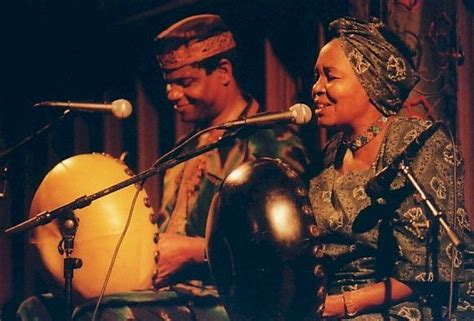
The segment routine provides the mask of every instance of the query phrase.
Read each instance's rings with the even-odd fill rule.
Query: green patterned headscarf
[[[399,38],[388,30],[381,21],[373,17],[370,22],[351,18],[340,18],[330,23],[329,27],[342,42],[342,48],[361,84],[374,104],[383,115],[387,116],[397,114],[412,89],[418,80],[418,76],[410,63],[408,51]]]

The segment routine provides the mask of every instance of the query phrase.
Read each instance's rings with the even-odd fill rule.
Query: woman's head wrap
[[[351,18],[340,18],[330,23],[329,27],[342,42],[342,48],[361,84],[374,104],[381,113],[386,116],[398,113],[411,90],[419,79],[413,67],[408,53],[408,49],[396,35],[392,33],[377,19],[373,18],[370,22]]]

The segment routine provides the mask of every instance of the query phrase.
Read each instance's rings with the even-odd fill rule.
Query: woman
[[[324,310],[324,317],[353,318],[360,320],[437,320],[448,316],[447,308],[450,303],[456,313],[457,295],[449,296],[450,279],[454,280],[452,290],[456,294],[458,283],[466,279],[462,269],[462,255],[452,245],[444,230],[433,231],[428,210],[415,200],[414,190],[402,175],[396,176],[384,198],[371,199],[364,190],[368,180],[394,160],[413,139],[430,126],[430,122],[396,115],[418,79],[409,58],[408,52],[399,39],[395,37],[378,21],[367,22],[349,18],[341,18],[331,23],[330,27],[337,36],[322,48],[315,66],[316,81],[312,90],[318,125],[340,131],[328,143],[325,149],[325,169],[310,182],[310,196],[317,222],[324,232],[320,239],[324,245],[320,254],[329,260],[327,295]],[[440,128],[429,138],[410,165],[417,179],[438,206],[446,212],[450,224],[458,234],[464,237],[470,232],[466,213],[463,207],[462,184],[463,165],[459,153],[446,130]]]

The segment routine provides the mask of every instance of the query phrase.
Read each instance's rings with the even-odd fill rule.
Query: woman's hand
[[[343,296],[341,295],[329,295],[328,297],[327,295],[325,302],[324,307],[323,317],[332,317],[343,318],[346,314]]]
[[[205,242],[204,238],[184,236],[183,235],[167,233],[160,233],[156,249],[158,254],[156,266],[157,275],[154,283],[157,287],[166,285],[172,276],[186,267],[192,264],[204,263]]]
[[[407,299],[412,295],[413,291],[408,285],[393,278],[388,278],[387,280],[369,285],[360,289],[352,291],[344,292],[344,294],[327,296],[325,302],[325,308],[323,314],[324,317],[336,317],[341,318],[349,316],[351,317],[363,313],[368,310],[379,309],[392,305]]]

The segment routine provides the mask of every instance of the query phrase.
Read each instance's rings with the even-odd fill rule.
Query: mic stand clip
[[[64,217],[59,218],[61,233],[63,237],[58,246],[58,252],[62,255],[64,255],[63,264],[63,275],[65,283],[64,293],[65,307],[65,320],[72,321],[72,282],[75,268],[76,269],[82,268],[82,260],[79,258],[71,257],[74,249],[74,242],[79,222],[76,216],[71,212],[64,214]]]

